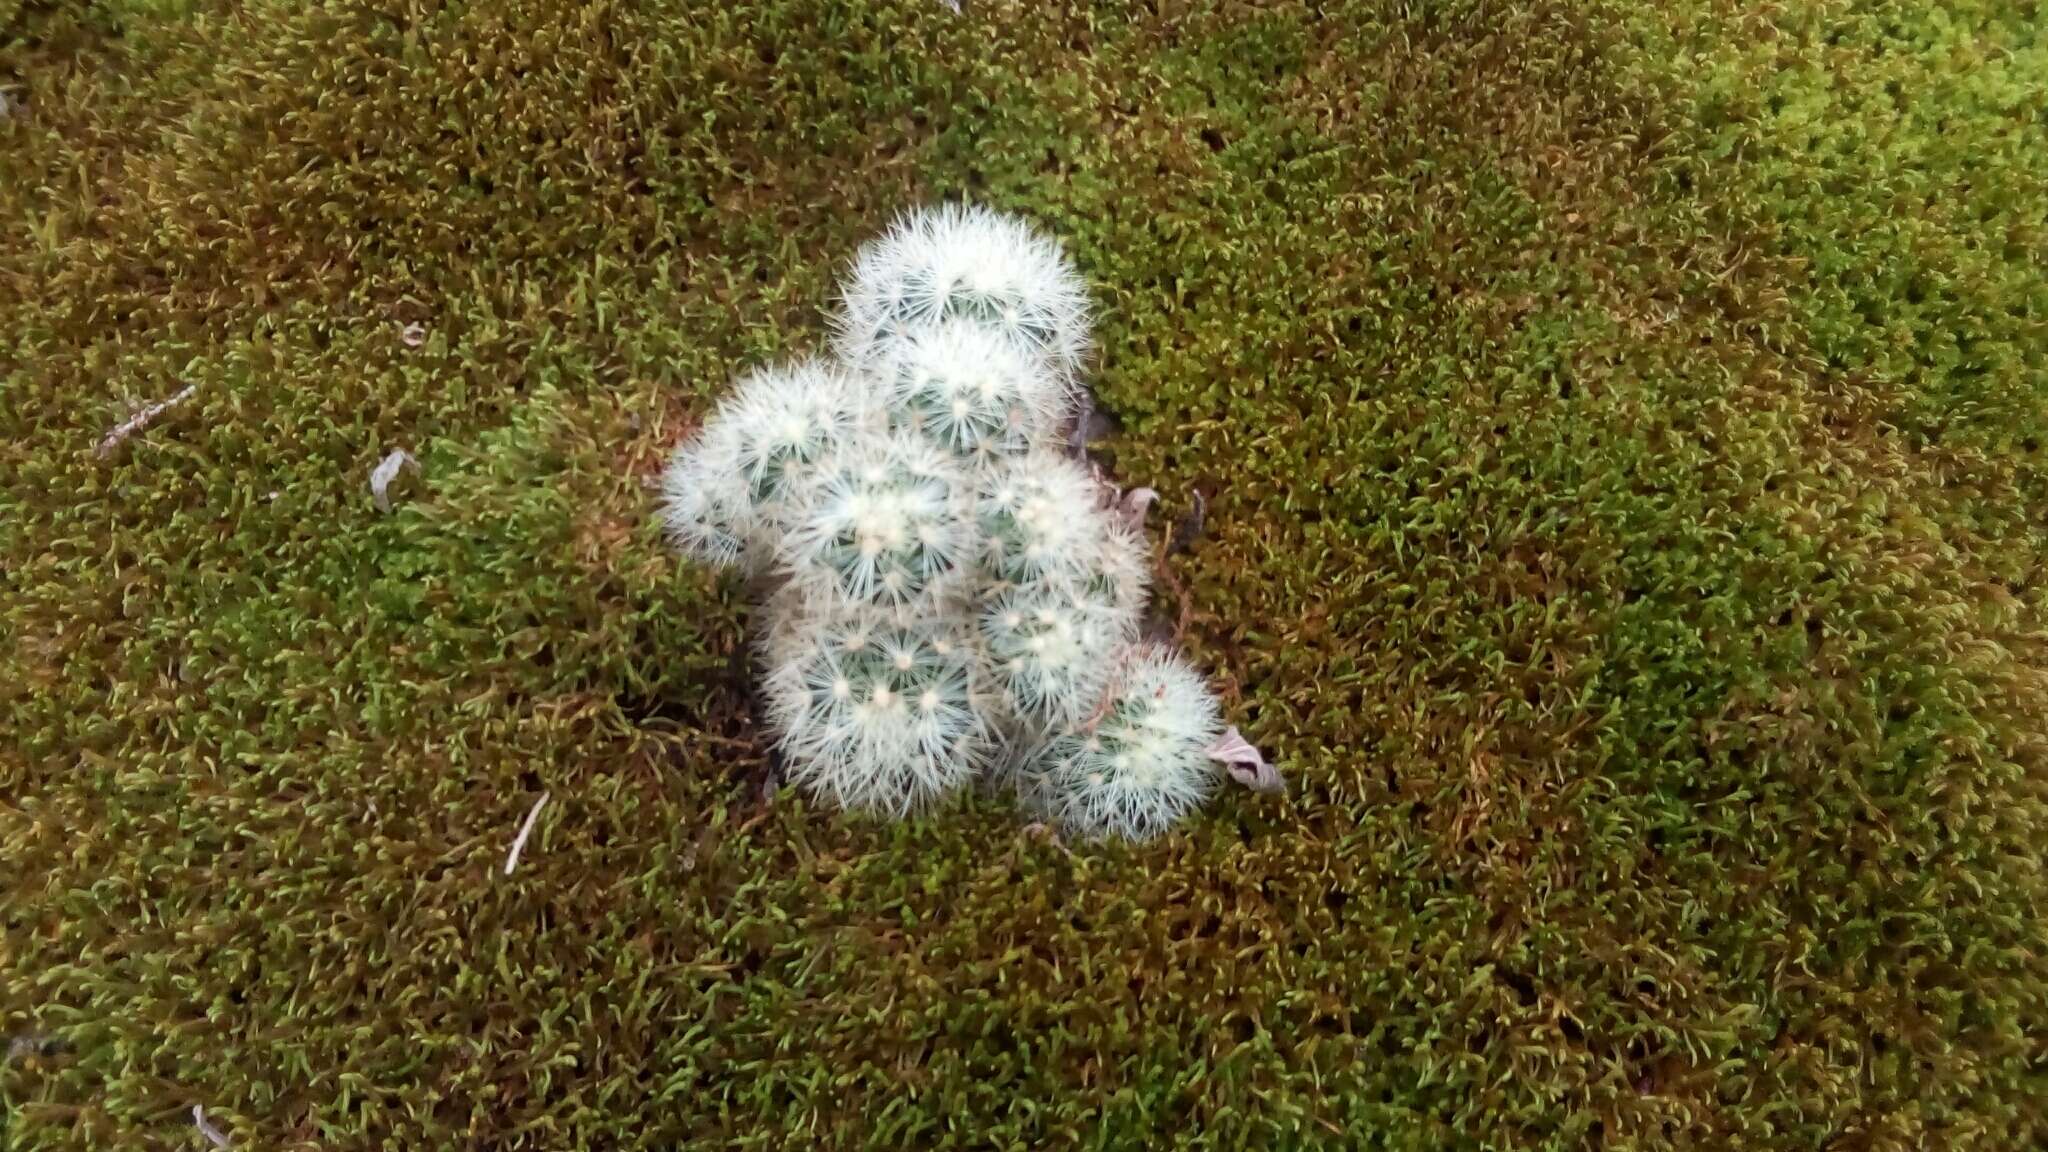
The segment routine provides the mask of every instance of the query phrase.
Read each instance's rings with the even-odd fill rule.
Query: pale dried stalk
[[[538,819],[550,797],[549,793],[544,792],[534,804],[529,812],[510,849],[504,867],[504,874],[508,876],[514,871],[526,844],[537,824]]]
[[[134,434],[146,428],[165,412],[185,402],[196,392],[196,385],[188,385],[177,393],[166,399],[144,407],[107,434],[98,445],[95,451],[96,457],[105,458]]]

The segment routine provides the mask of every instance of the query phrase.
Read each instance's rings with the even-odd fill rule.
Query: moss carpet
[[[2028,2],[1467,0],[1300,4],[672,3],[631,0],[0,0],[0,1142],[10,1149],[308,1149],[939,1148],[2019,1150],[2048,1142],[2048,177],[2048,13]],[[1232,792],[1181,832],[1143,848],[1071,848],[1024,835],[1000,801],[898,827],[839,817],[761,788],[768,753],[746,685],[744,592],[665,553],[648,480],[740,367],[820,348],[833,280],[899,209],[947,197],[1021,211],[1067,239],[1101,306],[1095,389],[1121,427],[1103,448],[1121,478],[1162,490],[1160,587],[1239,723],[1291,776],[1285,800]],[[397,448],[418,457],[379,511],[367,476]],[[1205,531],[1168,557],[1163,529],[1201,499]],[[514,873],[507,847],[540,796],[550,797]],[[143,429],[100,447],[138,409],[182,395]]]

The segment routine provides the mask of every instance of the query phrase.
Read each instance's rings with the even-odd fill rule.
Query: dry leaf
[[[390,485],[406,465],[417,463],[410,453],[402,449],[391,451],[378,465],[370,477],[370,485],[375,503],[380,511],[390,512],[391,506],[388,490]]]
[[[1119,503],[1119,512],[1132,529],[1143,531],[1149,507],[1158,501],[1159,497],[1155,489],[1148,487],[1139,487],[1124,493]]]
[[[1270,794],[1284,794],[1287,789],[1285,781],[1276,768],[1266,761],[1262,754],[1246,740],[1235,726],[1231,726],[1204,750],[1209,757],[1224,764],[1232,779],[1255,792]]]

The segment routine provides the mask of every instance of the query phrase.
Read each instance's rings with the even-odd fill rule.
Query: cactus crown
[[[1010,588],[988,601],[979,622],[979,635],[986,649],[991,686],[1020,719],[1041,730],[1078,723],[1096,707],[1119,649],[1135,636],[1137,615],[1087,587],[1055,582],[1038,582]]]
[[[893,424],[919,432],[937,447],[974,466],[992,467],[1054,437],[1068,406],[1064,391],[1007,341],[975,325],[957,321],[908,332],[876,369]]]
[[[769,698],[793,780],[847,808],[903,815],[934,803],[973,779],[987,734],[971,688],[971,670],[965,648],[927,630],[898,626],[855,612],[804,632],[769,673]]]
[[[758,372],[743,380],[732,403],[732,423],[735,428],[737,462],[753,501],[764,504],[785,500],[848,441],[859,419],[858,385],[840,371],[808,361],[785,371]]]
[[[733,394],[722,401],[696,438],[677,451],[664,475],[664,521],[670,536],[686,553],[715,566],[763,569],[789,525],[795,500],[812,474],[851,440],[862,415],[856,383],[844,372],[814,360],[779,369],[758,370],[742,376]]]
[[[958,569],[968,554],[972,530],[958,499],[960,481],[950,460],[919,438],[897,435],[858,445],[824,469],[807,498],[806,508],[785,539],[784,560],[792,574],[851,603],[906,608],[919,601]]]
[[[663,474],[664,526],[671,541],[684,553],[704,563],[725,569],[745,561],[748,542],[760,531],[756,501],[740,481],[737,429],[731,422],[714,420],[690,443],[678,450]]]
[[[887,345],[919,329],[955,320],[976,324],[1033,356],[1063,382],[1073,379],[1087,350],[1087,300],[1086,289],[1056,243],[1018,220],[978,207],[948,206],[903,217],[885,236],[865,247],[857,257],[838,321],[838,347],[851,363],[867,363],[888,351]]]
[[[1109,545],[1109,530],[1100,487],[1082,467],[1049,451],[1037,451],[1007,463],[982,480],[977,498],[977,522],[983,538],[983,558],[989,577],[1004,584],[1023,584],[1047,579],[1084,582],[1103,572],[1103,552]]]

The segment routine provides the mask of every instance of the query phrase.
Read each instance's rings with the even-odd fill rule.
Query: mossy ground
[[[2048,579],[2048,16],[2035,4],[1485,2],[1081,7],[1007,2],[723,5],[0,0],[0,875],[0,1119],[7,1148],[199,1147],[194,1105],[242,1148],[2027,1148],[2048,1140]],[[1235,794],[1154,846],[1073,850],[1024,836],[999,802],[898,827],[842,818],[757,789],[765,755],[744,676],[744,593],[665,554],[646,481],[738,368],[822,347],[822,312],[843,262],[899,208],[954,195],[1026,212],[1068,239],[1102,306],[1096,388],[1123,428],[1107,447],[1121,476],[1162,489],[1169,519],[1206,497],[1206,533],[1161,578],[1233,716],[1292,776],[1285,801]],[[103,459],[94,445],[132,410],[191,385],[192,398]],[[381,515],[366,477],[396,447],[421,460]],[[553,797],[515,874],[501,863],[540,793]]]

